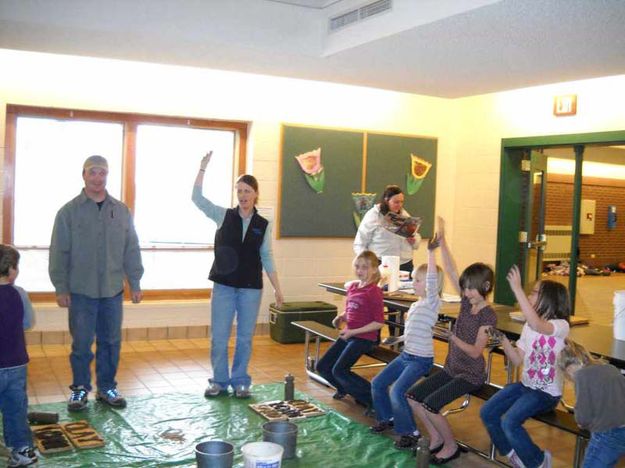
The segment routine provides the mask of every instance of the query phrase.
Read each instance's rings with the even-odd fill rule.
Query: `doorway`
[[[587,134],[507,139],[502,141],[502,160],[501,164],[495,302],[512,305],[516,301],[506,281],[506,274],[512,264],[518,264],[522,269],[525,286],[538,278],[548,278],[564,283],[569,289],[574,313],[582,314],[599,323],[612,324],[612,291],[625,287],[625,274],[606,269],[625,261],[625,231],[623,223],[613,222],[613,215],[625,209],[625,131]]]

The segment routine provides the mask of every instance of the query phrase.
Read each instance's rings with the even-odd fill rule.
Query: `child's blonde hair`
[[[438,292],[439,297],[442,293],[444,282],[444,271],[440,266],[436,265],[437,278]],[[418,277],[424,280],[426,276],[428,268],[428,264],[424,263],[415,268],[413,272],[413,277]]]
[[[592,356],[586,349],[586,348],[572,340],[567,338],[565,341],[565,347],[560,352],[557,362],[558,368],[568,376],[566,371],[569,366],[576,365],[583,367],[594,364],[601,364],[605,362]]]
[[[357,262],[361,260],[365,261],[369,265],[370,269],[370,274],[367,280],[367,284],[376,283],[376,284],[380,281],[381,275],[379,269],[380,261],[376,255],[371,251],[365,250],[354,258],[352,264],[355,268]]]

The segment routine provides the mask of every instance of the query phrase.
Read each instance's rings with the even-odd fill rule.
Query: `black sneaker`
[[[402,450],[413,450],[416,448],[418,440],[419,440],[420,436],[410,435],[402,435],[394,444],[395,448]]]
[[[68,400],[67,407],[68,411],[80,411],[84,410],[87,406],[88,402],[88,391],[84,387],[80,386],[69,386],[72,392]]]
[[[104,392],[98,391],[96,395],[96,400],[103,402],[114,408],[125,408],[127,405],[125,398],[119,393],[117,389],[110,389]]]
[[[374,425],[369,428],[370,432],[373,433],[377,434],[382,433],[394,427],[394,422],[391,420],[387,421],[380,421],[378,422]]]

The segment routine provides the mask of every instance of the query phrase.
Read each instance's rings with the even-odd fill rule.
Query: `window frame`
[[[135,183],[136,169],[136,145],[137,127],[142,124],[163,125],[203,129],[235,131],[235,175],[245,174],[246,166],[248,136],[250,124],[244,121],[231,121],[145,114],[44,107],[7,104],[6,111],[4,174],[3,189],[2,238],[4,243],[12,244],[14,236],[15,173],[17,118],[22,117],[32,117],[68,120],[116,123],[123,125],[122,182],[122,200],[134,215],[136,191]],[[144,299],[153,300],[210,298],[211,288],[200,289],[155,289],[143,291]],[[52,302],[56,301],[54,292],[35,292],[29,294],[33,302]],[[213,251],[214,246],[193,248],[180,248],[170,247],[157,249],[161,251]],[[130,298],[127,286],[124,295],[126,300]],[[140,249],[143,251],[156,250],[152,247]]]

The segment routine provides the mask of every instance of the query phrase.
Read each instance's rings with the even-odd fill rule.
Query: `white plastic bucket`
[[[625,341],[625,290],[615,291],[613,301],[614,309],[614,339],[621,340]]]
[[[241,449],[244,459],[244,468],[280,468],[284,449],[281,445],[270,442],[252,442],[242,446]]]
[[[389,273],[388,280],[388,291],[391,292],[399,290],[399,286],[400,278],[399,280],[400,256],[382,256],[381,261],[381,266],[382,270],[387,269]]]

